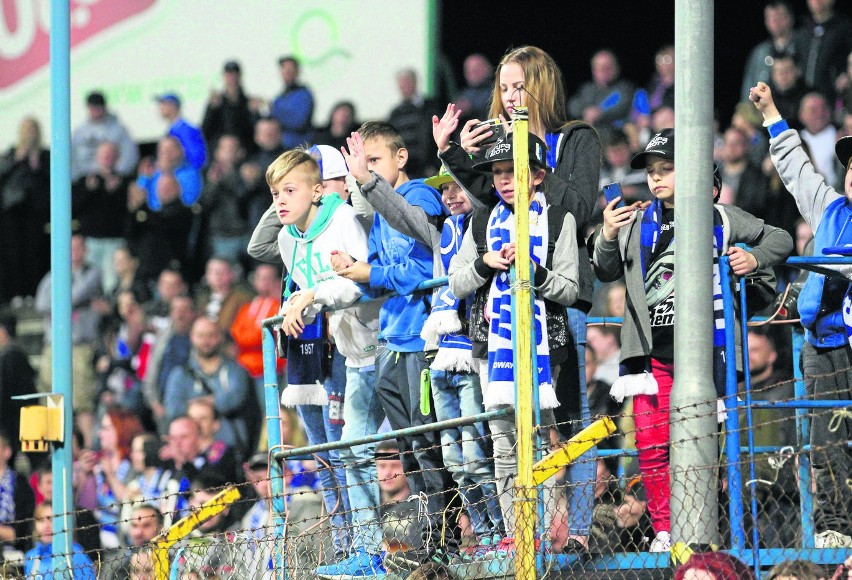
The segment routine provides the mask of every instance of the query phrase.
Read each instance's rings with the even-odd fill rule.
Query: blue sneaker
[[[383,554],[370,554],[362,549],[357,549],[353,555],[338,562],[316,568],[314,572],[318,577],[328,580],[344,580],[365,578],[382,577],[386,575],[386,571],[382,563],[383,559]]]

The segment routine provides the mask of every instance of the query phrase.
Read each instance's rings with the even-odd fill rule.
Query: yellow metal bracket
[[[536,485],[539,485],[581,456],[592,447],[616,431],[616,425],[608,416],[597,420],[572,437],[557,449],[533,465],[533,479]]]
[[[22,451],[29,452],[42,452],[47,451],[47,443],[52,442],[64,442],[64,420],[63,395],[51,393],[36,393],[12,398],[22,400],[40,398],[45,397],[48,405],[31,405],[21,408],[20,415],[20,429],[19,436]]]
[[[201,524],[224,511],[228,506],[241,497],[239,490],[232,486],[225,489],[206,502],[196,510],[176,522],[152,541],[154,548],[154,558],[155,573],[157,580],[167,580],[169,575],[168,550],[178,541],[186,537],[197,527]]]

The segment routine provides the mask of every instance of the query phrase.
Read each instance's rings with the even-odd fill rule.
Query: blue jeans
[[[329,398],[329,406],[311,405],[298,405],[297,411],[302,421],[310,445],[340,441],[343,428],[342,408],[345,402],[346,376],[345,357],[335,350],[333,356],[331,376],[325,380],[324,386]],[[325,506],[331,517],[332,538],[334,551],[337,556],[344,556],[349,550],[349,498],[346,492],[347,481],[339,451],[334,450],[314,454],[319,460],[318,473],[322,487]],[[323,462],[331,466],[331,470],[322,467]]]
[[[458,428],[441,430],[441,445],[443,461],[456,483],[471,521],[473,529],[478,538],[492,537],[496,534],[504,535],[503,520],[497,493],[492,456],[488,443],[489,433],[483,422]],[[484,412],[482,393],[478,374],[431,370],[431,387],[437,421],[473,416]]]
[[[381,554],[383,535],[379,516],[380,495],[377,472],[374,455],[375,443],[361,445],[347,446],[340,450],[340,456],[347,471],[348,499],[352,510],[351,521],[353,528],[352,549],[362,549],[371,554]],[[345,424],[343,428],[342,440],[349,440],[377,434],[385,416],[376,390],[375,367],[356,368],[346,367],[346,397],[344,403]]]
[[[594,502],[594,485],[596,477],[597,447],[593,447],[571,464],[567,471],[566,479],[567,485],[566,492],[568,511],[568,533],[573,535],[588,536],[590,532]],[[590,425],[590,414],[586,387],[585,366],[586,326],[587,314],[581,310],[569,307],[567,311],[569,328],[576,346],[579,370],[581,417],[583,427]]]

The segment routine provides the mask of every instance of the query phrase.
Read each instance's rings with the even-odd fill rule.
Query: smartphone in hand
[[[616,182],[605,185],[603,189],[605,198],[608,205],[615,198],[621,197],[621,199],[616,206],[616,209],[624,206],[625,204],[621,187],[619,183]]]
[[[473,126],[473,130],[480,127],[486,127],[492,131],[492,135],[491,135],[479,143],[480,146],[490,145],[506,135],[501,120],[497,118],[483,121]]]

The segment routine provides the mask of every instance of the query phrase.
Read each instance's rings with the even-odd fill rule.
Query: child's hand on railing
[[[756,258],[750,253],[744,249],[739,247],[730,247],[727,253],[729,257],[731,269],[735,275],[742,276],[746,275],[754,271],[758,268],[758,263]]]
[[[342,277],[350,280],[356,283],[361,283],[365,284],[370,282],[371,265],[367,262],[357,261],[348,267],[336,273]]]
[[[351,256],[344,252],[336,250],[331,250],[331,265],[333,270],[337,273],[353,265],[355,261]]]
[[[292,294],[288,301],[289,307],[283,315],[283,320],[281,326],[282,331],[288,336],[294,338],[298,338],[304,330],[304,323],[302,317],[302,312],[313,304],[315,296],[313,290],[304,290]]]

